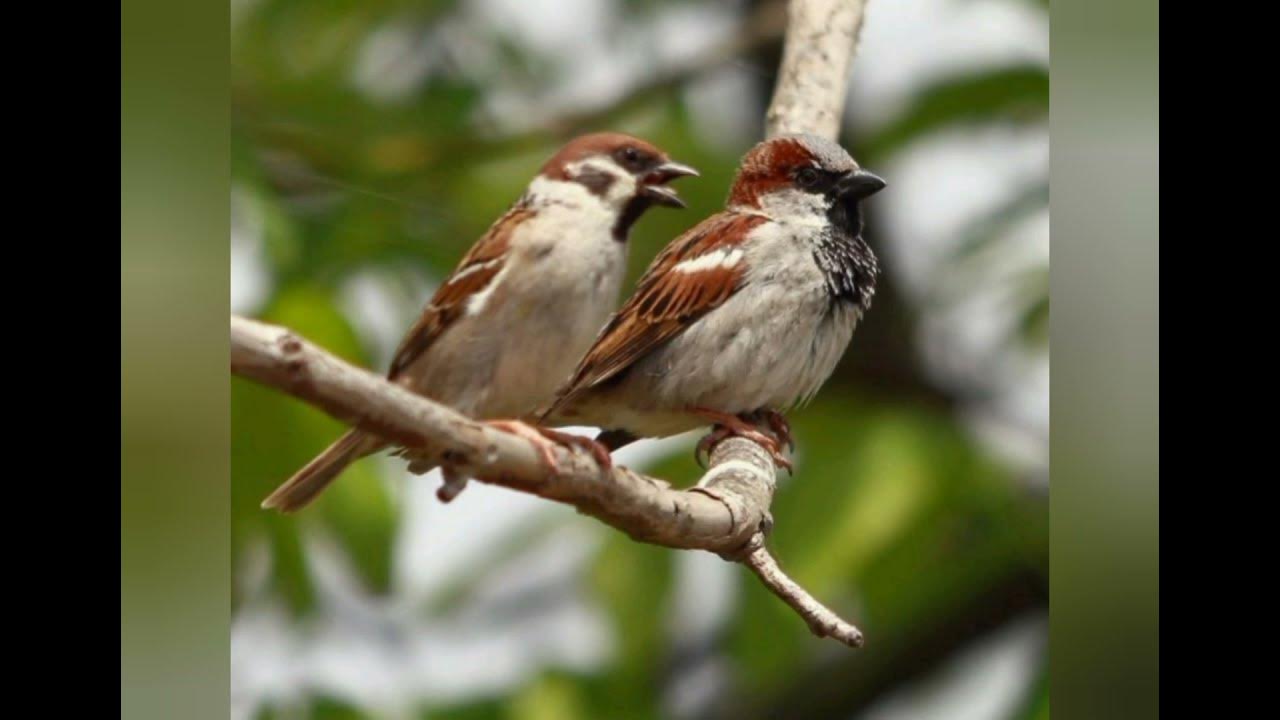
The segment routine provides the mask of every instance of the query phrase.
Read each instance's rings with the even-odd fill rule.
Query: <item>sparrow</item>
[[[887,186],[881,178],[862,169],[842,147],[820,136],[801,134],[772,138],[753,147],[741,161],[724,211],[708,218],[670,243],[652,262],[632,295],[611,318],[540,421],[550,424],[589,425],[604,429],[596,440],[611,451],[642,437],[665,437],[711,424],[718,428],[699,443],[698,457],[726,435],[744,435],[766,446],[779,466],[791,468],[780,447],[793,442],[783,412],[810,400],[831,374],[873,298],[878,270],[877,258],[862,237],[861,201]],[[763,421],[771,432],[757,429]]]
[[[547,161],[519,199],[476,242],[440,286],[399,345],[387,376],[389,380],[474,418],[481,419],[540,443],[544,458],[555,464],[546,443],[588,440],[545,429],[536,430],[520,421],[553,398],[618,302],[626,265],[627,241],[632,225],[652,206],[684,207],[683,201],[666,183],[680,177],[698,175],[694,168],[672,161],[664,151],[642,140],[615,132],[584,135],[569,142]],[[390,445],[377,436],[353,428],[262,501],[262,507],[291,513],[307,505],[351,463]]]

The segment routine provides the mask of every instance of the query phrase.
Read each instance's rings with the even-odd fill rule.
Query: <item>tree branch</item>
[[[844,108],[850,67],[867,0],[792,0],[788,10],[788,23],[777,85],[766,116],[766,135],[771,138],[782,134],[808,132],[834,140],[838,135]]]
[[[744,438],[730,437],[712,449],[709,470],[695,487],[677,491],[666,482],[616,466],[606,474],[588,454],[556,448],[557,473],[550,473],[533,444],[526,439],[482,424],[325,352],[287,329],[233,316],[230,322],[231,372],[293,395],[344,421],[411,449],[415,458],[431,458],[478,480],[567,504],[622,531],[638,541],[675,548],[707,550],[747,565],[776,593],[803,617],[815,634],[833,637],[852,646],[861,645],[861,635],[783,574],[762,544],[772,522],[768,511],[777,482],[772,460],[766,450]]]

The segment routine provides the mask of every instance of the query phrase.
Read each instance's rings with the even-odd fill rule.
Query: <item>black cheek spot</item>
[[[573,180],[587,188],[593,194],[597,196],[602,197],[606,194],[616,180],[614,176],[606,172],[592,169],[588,169],[576,176]]]

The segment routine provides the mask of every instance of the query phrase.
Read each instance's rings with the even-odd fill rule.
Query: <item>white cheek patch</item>
[[[740,248],[723,248],[679,263],[672,268],[673,272],[688,273],[694,273],[719,269],[726,269],[735,266],[742,258],[745,252]]]
[[[822,225],[828,223],[826,215],[827,209],[826,200],[821,196],[788,188],[764,195],[760,200],[761,208],[767,216],[794,224],[813,225]]]

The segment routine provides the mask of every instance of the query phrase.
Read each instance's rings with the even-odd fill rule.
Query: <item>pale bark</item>
[[[232,315],[230,326],[230,371],[299,398],[344,421],[414,450],[416,455],[449,464],[451,472],[570,505],[622,531],[638,541],[675,548],[707,550],[750,566],[770,588],[801,614],[814,632],[857,645],[862,637],[785,576],[761,544],[771,522],[768,510],[777,481],[772,459],[762,447],[742,438],[727,438],[712,450],[708,471],[694,488],[675,490],[667,482],[618,467],[603,471],[588,454],[557,447],[555,458],[558,469],[553,473],[530,440],[482,424],[334,356],[286,329]]]
[[[850,68],[867,0],[794,0],[789,4],[787,29],[778,80],[766,117],[766,137],[805,132],[819,135],[831,140],[837,139],[844,108]]]

